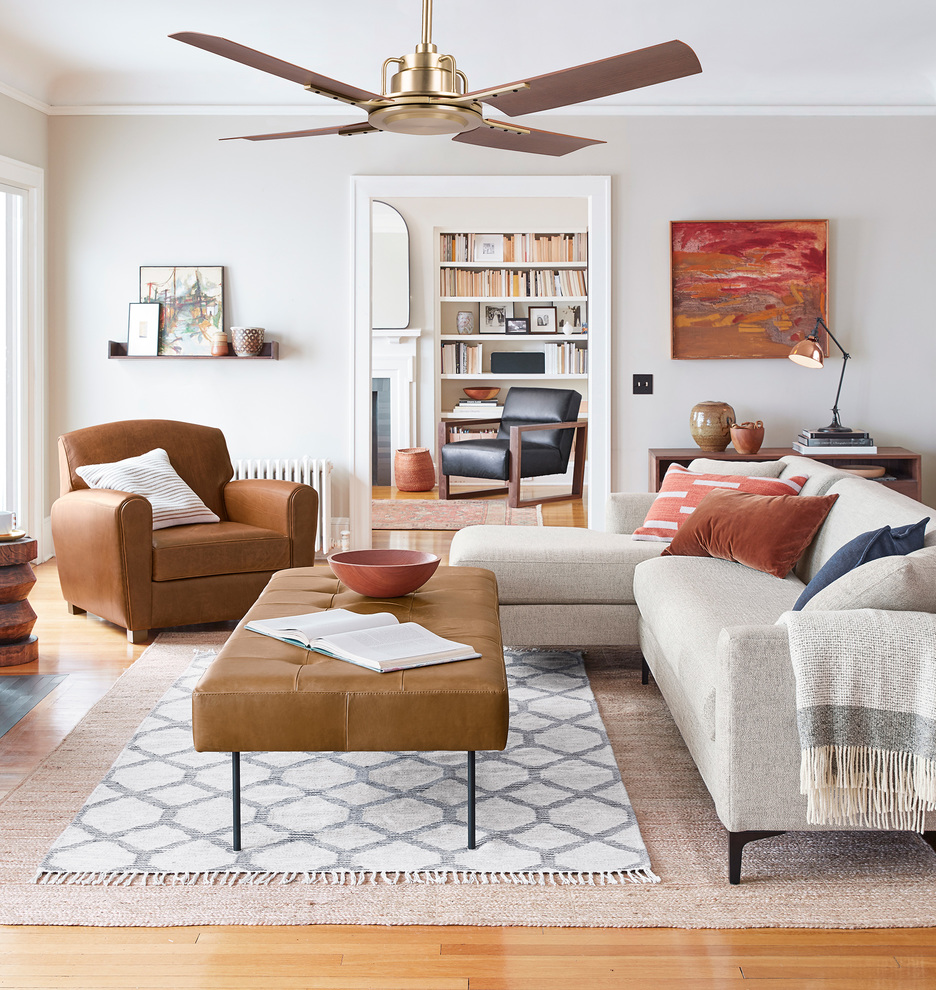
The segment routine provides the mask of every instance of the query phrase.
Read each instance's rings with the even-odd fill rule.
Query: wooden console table
[[[879,483],[919,501],[922,497],[921,455],[901,447],[877,447],[877,454],[862,454],[858,451],[839,453],[824,453],[813,458],[829,465],[883,466],[892,479],[882,479]],[[651,491],[658,491],[662,479],[671,464],[686,466],[695,458],[705,458],[732,461],[762,461],[775,460],[788,455],[799,455],[791,448],[761,448],[757,455],[742,454],[731,448],[721,452],[712,452],[694,448],[655,448],[649,450],[649,482]]]

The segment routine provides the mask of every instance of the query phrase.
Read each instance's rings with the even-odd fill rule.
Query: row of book
[[[569,341],[555,344],[551,343],[544,344],[546,374],[585,374],[588,370],[588,352],[587,348],[577,346],[574,342]]]
[[[465,262],[495,260],[481,253],[475,239],[490,243],[492,239],[502,237],[502,248],[496,260],[506,262],[585,262],[587,258],[587,233],[561,234],[546,234],[524,233],[497,235],[478,235],[470,233],[443,233],[441,237],[440,259],[444,262]]]
[[[440,291],[443,297],[455,297],[476,296],[530,298],[583,297],[587,295],[586,273],[582,270],[558,269],[462,269],[455,268],[440,270]]]
[[[482,370],[482,349],[480,344],[468,344],[461,342],[449,342],[441,344],[441,374],[480,374]]]
[[[863,431],[839,431],[829,432],[821,430],[807,430],[803,429],[791,445],[793,449],[802,454],[817,456],[824,454],[839,452],[861,454],[877,454],[877,448],[869,434]]]

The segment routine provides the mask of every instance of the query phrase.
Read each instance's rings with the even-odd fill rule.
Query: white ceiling
[[[433,39],[441,52],[454,54],[474,90],[676,39],[691,45],[702,62],[703,74],[599,101],[613,107],[684,108],[834,108],[926,113],[936,112],[936,0],[606,0],[435,0]],[[0,0],[0,89],[54,109],[134,106],[323,108],[354,120],[362,113],[307,94],[301,87],[166,38],[169,33],[188,30],[220,35],[357,86],[379,91],[382,60],[411,51],[419,40],[421,0],[159,0]]]

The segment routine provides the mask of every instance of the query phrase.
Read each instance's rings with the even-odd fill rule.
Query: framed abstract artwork
[[[148,266],[140,268],[140,302],[161,304],[158,354],[163,355],[209,355],[211,351],[211,333],[224,328],[223,313],[223,266]]]
[[[792,345],[812,332],[818,316],[828,323],[828,220],[773,220],[769,221],[685,221],[671,222],[672,294],[672,358],[677,359],[758,358],[786,358]],[[828,340],[823,340],[823,347],[828,352]]]

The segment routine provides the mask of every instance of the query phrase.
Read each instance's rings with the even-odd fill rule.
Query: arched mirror
[[[372,247],[371,266],[372,288],[372,329],[405,329],[409,323],[410,290],[409,267],[409,236],[405,220],[397,210],[384,202],[373,201],[371,205],[372,213]]]

